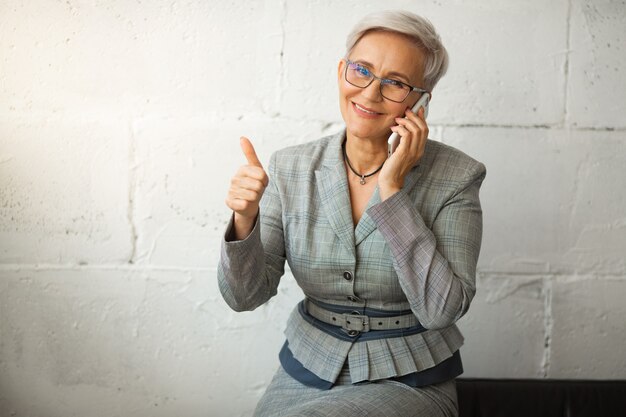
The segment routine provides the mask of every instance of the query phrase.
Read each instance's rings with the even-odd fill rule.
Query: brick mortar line
[[[534,279],[532,278],[541,279],[550,278],[555,280],[560,283],[563,282],[572,282],[598,280],[626,281],[626,271],[615,273],[591,273],[569,272],[560,272],[530,273],[506,271],[501,271],[497,272],[478,272],[476,276],[480,279],[495,279],[502,278],[502,279],[519,277],[522,278]]]
[[[569,86],[570,79],[569,78],[569,59],[571,51],[571,20],[572,0],[567,1],[566,22],[566,50],[564,66],[564,89],[563,120],[564,126],[569,120],[569,102],[568,98]]]
[[[453,128],[495,128],[518,129],[534,129],[557,130],[582,131],[602,131],[617,132],[626,131],[626,127],[602,126],[596,127],[568,125],[562,123],[548,124],[534,124],[530,125],[510,124],[482,123],[429,123],[430,127]],[[300,118],[300,119],[282,115],[280,114],[268,116],[268,120],[274,119],[279,121],[282,120],[289,122],[297,122],[320,123],[324,126],[343,125],[343,121],[339,120],[329,120]]]
[[[550,376],[551,360],[552,329],[554,321],[553,316],[552,301],[553,291],[552,287],[553,281],[547,278],[544,282],[543,287],[545,291],[544,296],[544,347],[541,364],[541,377],[546,378]]]
[[[280,73],[279,80],[278,103],[279,106],[282,105],[285,91],[285,85],[287,84],[284,57],[286,34],[285,26],[287,17],[287,0],[283,0],[280,5],[281,9],[280,24],[281,41],[280,50],[280,60],[279,69]]]
[[[529,125],[485,124],[432,124],[432,126],[440,126],[446,128],[492,128],[515,129],[529,130],[532,129],[555,130],[562,130],[582,132],[592,132],[596,131],[601,132],[626,132],[626,127],[583,127],[560,125]]]
[[[151,265],[146,265],[127,263],[129,264],[121,263],[119,264],[89,264],[85,265],[71,264],[0,264],[0,271],[12,271],[14,272],[25,271],[114,271],[114,270],[131,272],[152,271],[177,271],[182,272],[191,271],[216,271],[217,265],[210,267],[191,267],[173,266]]]
[[[213,271],[217,269],[217,265],[211,266],[178,266],[156,265],[128,264],[89,264],[85,265],[75,264],[23,264],[15,263],[7,264],[0,264],[0,271],[20,271],[24,270],[33,271],[39,271],[72,270],[76,271],[103,270],[137,271],[138,272],[146,270],[153,271]],[[626,273],[622,274],[588,274],[566,273],[529,273],[507,272],[488,272],[490,273],[478,272],[479,279],[491,279],[500,277],[505,278],[518,277],[544,279],[548,278],[554,281],[561,283],[596,280],[626,281]],[[285,264],[285,274],[291,273],[289,268]],[[565,279],[573,281],[562,281],[562,279]]]
[[[253,121],[257,122],[268,121],[284,121],[291,122],[319,124],[324,127],[338,125],[343,125],[343,121],[339,120],[296,118],[282,115],[278,113],[272,115],[263,112],[251,114],[226,117],[217,113],[211,112],[190,114],[188,116],[179,118],[170,114],[152,114],[146,115],[136,120],[153,119],[182,120],[195,119],[201,119],[208,120],[207,117],[214,122],[230,123],[228,122],[239,123],[244,122],[251,117],[255,117]],[[477,123],[431,123],[431,127],[450,128],[487,128],[520,129],[526,130],[533,129],[556,130],[563,130],[589,132],[626,132],[626,127],[604,126],[584,126],[568,125],[564,123],[523,125],[517,124]],[[20,119],[13,119],[20,122],[30,122],[34,123],[39,120],[54,121],[47,117],[42,118]],[[102,123],[109,122],[113,119],[109,117],[107,118],[96,118],[86,121],[92,123]],[[67,120],[63,117],[57,117],[56,121],[62,121]],[[257,120],[256,116],[261,116]],[[2,115],[0,111],[0,119]]]
[[[138,237],[134,214],[135,210],[135,198],[137,183],[137,170],[136,147],[136,138],[134,125],[134,121],[129,121],[129,130],[128,171],[128,195],[127,218],[130,231],[131,249],[128,257],[127,264],[134,264],[137,248],[137,243]]]

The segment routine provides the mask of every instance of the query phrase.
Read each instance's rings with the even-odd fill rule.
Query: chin
[[[374,132],[367,130],[351,130],[347,129],[353,137],[362,138],[360,139],[378,140],[382,140],[382,138],[386,135],[378,131]]]
[[[349,123],[346,127],[347,131],[352,135],[356,137],[363,138],[380,138],[386,135],[387,130],[389,131],[389,135],[392,133],[391,130],[381,128],[380,125],[375,126],[369,125],[365,125],[361,123]]]
[[[344,119],[347,131],[353,136],[361,138],[376,138],[387,137],[392,133],[390,129],[385,127],[386,120],[375,120],[362,118],[355,114],[351,113],[351,110],[348,106]]]

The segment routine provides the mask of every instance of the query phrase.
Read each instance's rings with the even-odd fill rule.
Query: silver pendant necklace
[[[365,178],[369,177],[375,174],[381,170],[384,165],[384,163],[374,171],[372,173],[368,174],[361,174],[356,171],[352,166],[348,158],[346,150],[345,141],[344,141],[342,145],[342,147],[344,158],[345,161],[353,173],[359,177],[360,177],[360,182],[361,186],[366,184]]]

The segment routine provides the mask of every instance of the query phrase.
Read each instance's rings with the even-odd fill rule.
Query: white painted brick
[[[551,1],[549,7],[541,0],[523,2],[500,2],[496,1],[458,2],[449,8],[441,8],[440,15],[442,37],[448,48],[450,56],[450,70],[433,96],[433,121],[457,124],[482,124],[535,126],[560,123],[563,118],[565,78],[563,69],[566,51],[566,28],[567,0]]]
[[[626,147],[626,134],[622,132],[583,132],[542,129],[512,129],[448,128],[443,131],[443,141],[457,147],[485,164],[487,168],[487,176],[481,189],[481,202],[483,206],[484,234],[479,266],[482,271],[504,271],[526,273],[542,273],[546,272],[624,274],[626,270],[624,251],[626,244],[626,215],[624,209],[626,198],[622,190],[626,189],[626,176],[620,175],[626,163],[626,153],[618,151]]]
[[[461,349],[464,371],[463,377],[490,378],[541,378],[544,349],[544,314],[545,296],[541,278],[505,275],[503,276],[479,277],[477,284],[477,292],[468,312],[458,323],[465,338],[465,344]]]
[[[586,149],[588,157],[578,162],[575,180],[575,191],[571,199],[571,214],[569,227],[559,233],[571,244],[564,256],[564,262],[578,266],[578,271],[587,274],[612,274],[626,276],[626,132],[599,132],[573,132],[571,138],[572,142],[571,146]]]
[[[132,410],[143,402],[152,401],[140,385],[147,383],[145,372],[153,373],[159,369],[145,366],[154,359],[153,352],[147,352],[137,343],[141,319],[138,313],[145,287],[139,280],[130,280],[128,274],[111,271],[92,271],[85,273],[69,270],[40,271],[24,269],[16,272],[2,271],[3,285],[0,306],[0,328],[3,335],[1,348],[3,392],[5,399],[3,413],[11,410],[17,415],[88,415],[104,405],[109,411],[120,411],[121,403],[128,400],[127,406]]]
[[[337,121],[341,119],[337,101],[337,63],[345,52],[345,38],[352,26],[367,12],[384,9],[403,8],[429,18],[438,30],[450,55],[450,70],[435,89],[430,117],[431,123],[519,125],[540,125],[560,123],[564,116],[564,110],[567,1],[550,2],[550,8],[541,0],[527,2],[506,3],[491,1],[446,3],[445,7],[438,1],[413,2],[403,1],[387,1],[383,3],[352,1],[337,3],[324,1],[297,8],[288,6],[285,30],[285,51],[286,79],[283,85],[285,90],[280,112],[291,117],[302,117],[304,113],[311,118]]]
[[[218,4],[214,2],[57,2],[8,0],[0,8],[0,416],[141,416],[202,415],[249,416],[276,369],[287,316],[302,294],[289,272],[283,277],[278,296],[252,313],[234,313],[221,298],[215,281],[219,244],[229,213],[224,201],[230,178],[243,162],[238,137],[250,136],[264,164],[274,150],[335,132],[342,126],[337,101],[337,66],[349,28],[368,11],[401,7],[428,17],[436,25],[451,56],[451,70],[436,89],[430,113],[431,137],[459,147],[486,164],[488,172],[482,191],[485,227],[477,295],[467,316],[459,323],[467,341],[462,350],[466,376],[503,377],[624,378],[622,307],[626,272],[625,159],[623,55],[625,10],[619,1],[604,0],[590,5],[580,1],[472,2],[451,1],[329,2],[254,1]],[[495,125],[503,128],[450,128],[456,125]],[[66,270],[63,264],[89,264]]]
[[[570,81],[568,85],[568,122],[574,126],[609,128],[625,128],[626,95],[626,6],[622,0],[585,1],[573,0],[571,8],[569,75]]]
[[[254,312],[237,314],[229,309],[219,295],[215,270],[188,271],[168,270],[38,270],[25,268],[19,271],[3,270],[0,282],[0,384],[0,411],[16,410],[17,415],[92,415],[100,407],[110,415],[162,416],[169,415],[206,415],[207,410],[220,410],[219,415],[234,415],[245,410],[251,411],[278,366],[278,351],[284,340],[282,332],[289,312],[301,294],[288,275],[280,289],[281,296]]]
[[[623,346],[626,339],[626,329],[624,325],[626,314],[624,302],[626,295],[626,280],[605,280],[599,279],[581,280],[575,278],[556,281],[553,286],[553,298],[552,305],[554,322],[551,346],[552,361],[549,374],[550,378],[609,379],[626,379],[626,357]]]
[[[52,119],[36,121],[2,119],[0,130],[0,201],[0,263],[125,263],[131,252],[130,228],[128,218],[129,166],[128,154],[129,126],[125,122]]]
[[[248,136],[267,170],[271,153],[282,147],[316,139],[328,133],[322,124],[303,121],[259,118],[244,118],[240,120],[194,119],[164,119],[148,118],[136,121],[134,129],[136,141],[137,184],[135,214],[138,235],[137,250],[135,262],[157,265],[216,265],[219,257],[219,245],[231,213],[225,203],[230,180],[240,166],[247,163],[238,143],[240,136]]]
[[[3,81],[0,88],[0,108],[30,113],[67,112],[98,114],[111,112],[142,115],[148,113],[184,114],[205,112],[210,109],[236,113],[271,107],[279,95],[281,33],[280,28],[280,4],[256,0],[243,2],[219,3],[198,1],[184,2],[132,2],[116,0],[100,4],[81,2],[12,1],[15,7],[4,7],[0,20],[1,63]]]

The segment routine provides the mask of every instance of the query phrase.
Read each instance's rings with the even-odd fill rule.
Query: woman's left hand
[[[383,201],[398,191],[403,187],[405,178],[408,173],[423,156],[429,131],[428,126],[424,118],[424,108],[420,107],[417,115],[407,108],[404,118],[396,118],[397,126],[393,126],[391,130],[398,133],[401,137],[400,143],[391,157],[388,158],[379,174],[378,181],[380,196]]]

